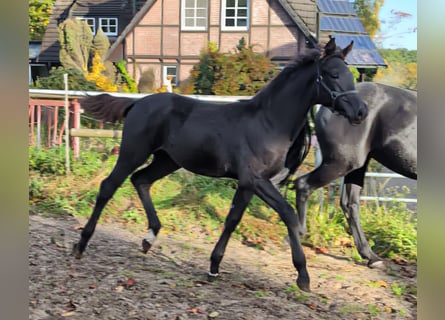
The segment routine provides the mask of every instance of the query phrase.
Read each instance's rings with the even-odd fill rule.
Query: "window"
[[[167,78],[168,77],[169,77],[172,85],[177,85],[177,66],[173,65],[165,65],[167,66],[163,66],[163,84],[166,82]]]
[[[221,25],[223,30],[247,30],[249,25],[249,0],[222,0],[222,15],[221,17],[222,21]]]
[[[108,35],[112,36],[117,35],[118,31],[118,22],[117,18],[100,18],[99,21],[99,26],[103,31],[106,35]]]
[[[96,34],[96,27],[95,18],[87,17],[78,17],[77,19],[84,21],[88,22],[87,23],[90,27],[94,36],[95,32]]]
[[[182,0],[182,30],[206,30],[207,26],[208,6],[208,0]]]

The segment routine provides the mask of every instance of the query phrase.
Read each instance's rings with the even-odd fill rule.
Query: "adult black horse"
[[[349,119],[353,123],[360,123],[367,116],[367,108],[355,90],[353,77],[344,60],[354,43],[343,49],[337,47],[334,39],[329,39],[322,56],[320,48],[308,49],[307,54],[302,55],[292,64],[288,66],[264,88],[250,100],[224,105],[216,105],[174,94],[154,94],[138,100],[101,95],[84,99],[81,104],[85,111],[102,120],[114,121],[125,117],[122,138],[118,160],[112,172],[101,184],[93,212],[81,234],[80,240],[73,248],[74,255],[80,259],[95,229],[97,221],[105,205],[125,179],[132,173],[131,180],[143,204],[149,224],[148,234],[142,241],[144,253],[150,248],[161,227],[148,190],[154,182],[182,167],[194,173],[214,177],[226,177],[238,180],[238,185],[225,224],[225,228],[211,255],[210,276],[217,276],[223,255],[231,234],[241,218],[254,193],[277,212],[287,227],[292,251],[292,261],[298,272],[297,285],[303,290],[310,291],[306,261],[297,232],[298,219],[293,209],[269,180],[273,176],[283,168],[288,150],[305,125],[309,108],[316,103],[326,104]],[[150,155],[154,156],[152,162],[143,168],[133,172],[146,162]]]
[[[306,233],[306,208],[307,200],[313,191],[340,177],[345,177],[340,198],[340,203],[349,224],[358,251],[362,258],[367,259],[369,267],[376,267],[382,264],[382,259],[372,251],[361,227],[359,214],[360,200],[360,193],[364,183],[364,178],[370,159],[373,158],[388,168],[408,178],[417,179],[417,92],[370,82],[356,84],[357,91],[368,106],[369,112],[368,116],[361,124],[352,125],[342,117],[335,114],[328,108],[321,107],[314,120],[316,135],[322,155],[322,162],[315,170],[298,178],[294,183],[296,191],[296,205],[299,218],[299,231],[301,236]],[[301,144],[294,144],[290,150],[294,153],[301,149]],[[290,157],[291,167],[296,168],[292,162],[298,165],[301,161],[296,161],[295,157]]]

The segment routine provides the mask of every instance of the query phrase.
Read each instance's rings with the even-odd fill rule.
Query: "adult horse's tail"
[[[129,110],[133,105],[136,99],[132,98],[120,97],[115,97],[108,94],[102,94],[95,96],[89,96],[80,100],[80,104],[84,112],[98,120],[106,122],[115,123],[120,121],[124,119],[126,115]]]

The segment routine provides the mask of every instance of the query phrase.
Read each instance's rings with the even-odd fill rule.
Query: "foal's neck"
[[[297,69],[287,72],[293,72],[287,76],[287,79],[275,79],[279,81],[287,80],[279,87],[272,82],[267,91],[262,92],[262,96],[257,97],[263,111],[265,122],[277,128],[281,132],[287,135],[292,139],[294,135],[300,131],[304,124],[310,107],[313,103],[314,96],[316,88],[316,63],[295,67]]]

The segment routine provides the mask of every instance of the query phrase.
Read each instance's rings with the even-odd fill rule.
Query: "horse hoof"
[[[368,263],[368,267],[372,269],[385,269],[386,265],[385,265],[384,261],[380,260],[375,260],[377,261],[369,261]]]
[[[149,242],[145,239],[143,239],[142,242],[142,251],[145,255],[148,252],[151,247],[152,246],[150,242]]]
[[[209,282],[213,281],[219,278],[219,273],[214,273],[208,272],[207,277]]]
[[[303,291],[306,292],[310,293],[311,291],[310,287],[309,282],[306,282],[300,281],[298,278],[296,282],[298,287],[298,288]]]
[[[77,243],[73,245],[73,248],[72,253],[76,259],[80,259],[82,257],[82,253],[81,251],[78,243]]]

